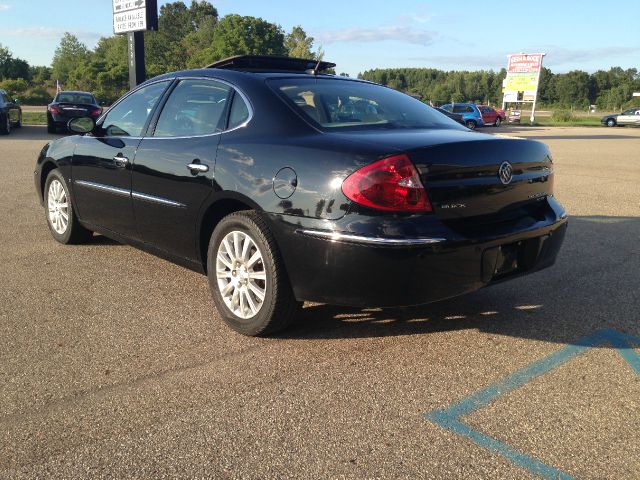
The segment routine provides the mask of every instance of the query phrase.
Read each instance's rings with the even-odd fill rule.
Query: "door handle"
[[[209,167],[206,165],[198,163],[191,163],[187,165],[187,168],[192,171],[191,172],[195,174],[200,173],[204,173],[208,171]]]
[[[121,154],[120,154],[113,157],[113,160],[118,167],[125,167],[129,164],[129,159]]]

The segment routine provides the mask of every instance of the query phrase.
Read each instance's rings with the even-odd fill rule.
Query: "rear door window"
[[[234,95],[230,112],[229,120],[228,129],[232,129],[237,127],[241,125],[246,122],[249,118],[249,109],[245,101],[240,94],[236,92]]]
[[[154,133],[155,137],[183,137],[209,135],[222,131],[228,102],[232,88],[225,84],[214,80],[192,79],[194,80],[182,80],[171,93],[160,114]]]

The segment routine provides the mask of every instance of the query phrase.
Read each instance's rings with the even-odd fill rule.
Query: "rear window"
[[[473,108],[469,106],[461,105],[455,105],[453,108],[453,112],[456,113],[473,113]]]
[[[91,94],[75,93],[68,93],[64,92],[58,94],[54,102],[61,103],[69,103],[92,104],[96,104],[95,98]]]
[[[315,124],[326,130],[346,130],[359,129],[448,128],[457,129],[460,125],[416,99],[391,89],[379,85],[329,78],[288,78],[272,80],[269,82],[282,97]]]

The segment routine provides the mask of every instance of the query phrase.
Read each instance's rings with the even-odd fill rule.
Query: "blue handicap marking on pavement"
[[[554,467],[548,465],[498,440],[471,428],[460,419],[493,401],[500,396],[524,385],[534,379],[567,362],[591,348],[608,343],[617,351],[635,373],[640,376],[640,356],[634,349],[634,345],[640,345],[640,338],[609,329],[598,331],[591,335],[550,355],[471,395],[443,410],[434,410],[424,415],[426,418],[442,427],[471,440],[483,448],[502,455],[510,462],[534,474],[546,479],[573,479],[570,475]]]

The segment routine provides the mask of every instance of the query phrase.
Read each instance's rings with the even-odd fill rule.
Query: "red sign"
[[[534,54],[518,54],[510,55],[509,58],[507,72],[510,73],[536,73],[540,72],[543,54],[539,53]]]

